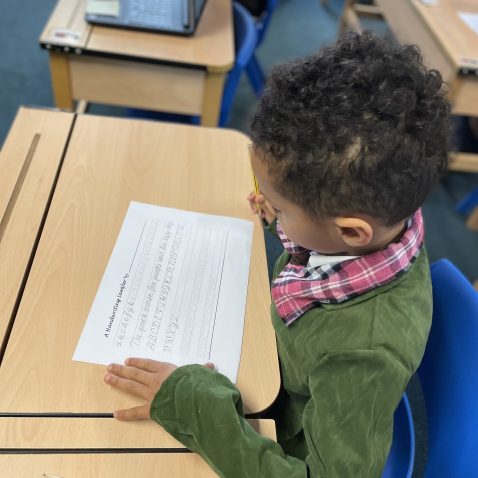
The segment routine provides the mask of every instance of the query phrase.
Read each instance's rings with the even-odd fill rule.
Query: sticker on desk
[[[459,70],[460,74],[465,75],[473,75],[478,76],[478,58],[469,58],[461,57],[459,60],[460,67]]]
[[[73,357],[74,360],[100,364],[121,363],[128,357],[140,357],[170,362],[179,365],[211,362],[232,381],[236,383],[241,351],[253,227],[250,221],[234,218],[197,213],[132,202],[129,207]]]
[[[79,32],[62,28],[53,28],[49,33],[49,37],[53,43],[57,44],[76,45],[81,42],[82,34]]]
[[[93,15],[97,15],[118,17],[120,13],[120,0],[88,0],[86,9],[86,13]]]

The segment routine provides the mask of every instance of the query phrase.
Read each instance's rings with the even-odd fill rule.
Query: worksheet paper
[[[208,215],[135,202],[131,202],[72,360],[101,364],[122,363],[129,357],[142,357],[171,362],[178,365],[213,362],[218,370],[236,383],[241,350],[253,228],[252,222],[228,217]]]
[[[469,28],[473,30],[477,35],[478,33],[478,14],[474,13],[460,12],[458,14],[461,19],[466,23]]]

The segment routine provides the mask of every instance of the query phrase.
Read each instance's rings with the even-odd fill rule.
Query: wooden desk
[[[189,38],[88,25],[84,19],[87,0],[59,0],[40,38],[40,45],[49,51],[51,74],[55,103],[58,108],[73,109],[73,100],[84,100],[94,102],[201,116],[201,125],[217,126],[225,76],[234,64],[234,45],[231,1],[227,0],[209,0],[206,4],[195,34]]]
[[[51,192],[61,165],[65,142],[73,121],[73,114],[35,110],[21,109],[16,119],[0,155],[1,184],[0,193],[0,273],[0,301],[2,305],[0,313],[0,362],[4,351],[9,333],[33,256],[49,203]]]
[[[437,5],[427,6],[417,0],[376,0],[388,24],[399,41],[403,43],[414,43],[420,47],[428,66],[439,70],[448,84],[450,100],[452,104],[452,112],[458,115],[478,116],[478,78],[474,75],[460,75],[460,70],[466,58],[478,59],[478,36],[458,17],[457,12],[465,12],[478,13],[478,6],[474,0],[440,0]],[[454,160],[450,166],[451,170],[478,172],[478,155],[461,153],[455,155]]]
[[[104,450],[115,451],[152,450],[158,453],[165,453],[169,450],[186,449],[183,445],[166,432],[161,427],[151,420],[143,420],[131,422],[120,422],[110,418],[71,418],[31,417],[0,417],[0,425],[3,432],[0,445],[0,451],[6,452],[24,449],[33,450],[40,452],[47,450],[62,450],[69,452],[76,450],[82,450],[91,452]],[[260,434],[276,440],[275,424],[273,420],[264,420],[252,419],[247,422]],[[137,440],[138,435],[141,439]]]
[[[2,233],[0,240],[0,256],[9,267],[2,268],[2,301],[10,307],[2,311],[1,336],[5,336],[5,351],[0,368],[0,427],[3,431],[0,441],[0,468],[6,476],[59,476],[63,477],[108,476],[127,478],[137,475],[140,468],[142,477],[211,477],[216,475],[199,456],[188,452],[182,445],[151,421],[117,422],[109,415],[114,408],[134,405],[135,400],[107,387],[102,381],[105,367],[71,361],[71,357],[130,200],[146,201],[203,212],[231,215],[251,219],[244,198],[251,186],[246,137],[236,132],[139,121],[102,118],[22,108],[11,130],[0,158],[4,173],[0,197]],[[262,231],[258,220],[255,224],[242,356],[238,382],[247,412],[258,412],[270,405],[278,392],[279,375],[275,340],[269,317],[268,282]],[[275,426],[271,420],[250,420],[250,424],[261,434],[275,439]],[[13,285],[6,285],[12,276],[17,279]],[[11,334],[6,333],[10,322],[13,326]]]
[[[127,478],[138,476],[145,478],[169,477],[178,478],[190,477],[201,478],[211,478],[217,476],[199,455],[190,453],[171,437],[163,432],[159,426],[149,421],[129,423],[117,422],[111,419],[59,418],[0,418],[0,425],[4,431],[0,446],[0,468],[6,477],[35,477],[50,476],[66,478],[104,477]],[[250,425],[259,433],[275,440],[275,426],[273,420],[249,420]],[[145,437],[140,443],[133,440],[130,427],[140,428]]]
[[[10,454],[0,455],[0,466],[5,476],[11,478],[82,478],[99,477],[130,478],[134,477],[149,478],[213,478],[217,476],[200,456],[192,453],[114,453],[40,453]]]
[[[246,137],[238,132],[149,122],[78,115],[70,128],[64,127],[52,140],[63,144],[64,156],[59,177],[37,247],[0,368],[0,413],[11,415],[63,413],[81,415],[108,414],[116,409],[137,405],[136,400],[104,385],[102,381],[105,367],[72,361],[71,359],[130,201],[134,200],[197,211],[252,219],[245,198],[251,183]],[[238,381],[246,413],[257,413],[268,407],[277,395],[280,381],[275,339],[269,316],[269,288],[262,228],[256,219],[254,231],[242,353]],[[32,136],[31,124],[21,123],[11,132],[19,143]],[[25,109],[24,113],[39,118],[46,113]]]

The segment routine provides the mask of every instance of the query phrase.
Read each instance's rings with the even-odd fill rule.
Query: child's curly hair
[[[316,55],[277,67],[273,73],[253,119],[251,136],[255,148],[268,163],[276,187],[281,194],[313,215],[328,216],[361,213],[376,217],[383,225],[391,226],[408,217],[420,206],[440,175],[446,171],[448,162],[449,110],[440,73],[425,67],[418,47],[411,45],[403,46],[366,32],[346,34],[334,47],[325,48]]]

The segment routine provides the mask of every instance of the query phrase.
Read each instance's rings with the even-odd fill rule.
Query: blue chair
[[[218,126],[224,127],[227,124],[240,77],[253,55],[257,42],[257,33],[253,18],[243,6],[235,2],[233,3],[234,24],[235,50],[236,59],[234,67],[228,74],[224,87]],[[199,124],[199,117],[194,116],[134,109],[128,109],[128,116],[133,117],[185,123],[195,124]]]
[[[246,68],[250,82],[254,91],[258,97],[262,94],[265,82],[265,76],[255,54],[253,54]],[[273,12],[277,6],[278,0],[267,0],[265,9],[261,16],[256,19],[257,41],[256,49],[260,46],[263,40],[271,19]]]
[[[457,204],[456,209],[459,212],[463,214],[467,214],[471,213],[474,208],[478,206],[478,187],[477,187],[463,199]]]
[[[277,6],[279,0],[266,0],[266,7],[264,11],[259,18],[258,17],[255,23],[258,36],[257,43],[257,47],[261,45],[270,22],[273,12]]]
[[[394,415],[394,426],[392,444],[382,476],[382,478],[412,478],[415,453],[415,438],[412,413],[409,401],[406,394],[404,394]]]
[[[431,266],[434,311],[432,327],[423,360],[418,370],[426,405],[429,430],[429,449],[425,474],[425,478],[469,478],[478,477],[478,294],[469,282],[453,264],[444,258]],[[383,478],[402,478],[411,476],[410,464],[413,460],[413,448],[407,438],[413,435],[413,424],[409,408],[403,412],[399,408],[395,415],[395,428],[392,447]],[[406,396],[403,401],[406,407]]]
[[[243,6],[236,2],[233,3],[234,14],[234,28],[236,51],[236,59],[234,68],[229,72],[224,89],[219,124],[221,127],[227,124],[234,97],[239,81],[241,75],[254,56],[254,52],[257,44],[257,32],[255,27],[253,18]]]
[[[425,478],[467,478],[478,477],[478,294],[469,282],[455,266],[447,260],[441,260],[431,266],[434,306],[433,323],[423,362],[418,371],[425,399],[429,426],[429,451]]]

